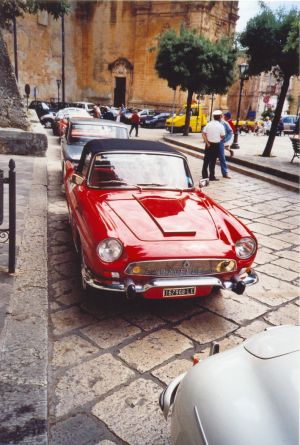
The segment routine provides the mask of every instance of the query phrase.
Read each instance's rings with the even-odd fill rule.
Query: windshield
[[[69,138],[69,142],[72,143],[84,144],[87,140],[105,138],[118,138],[127,139],[127,129],[122,127],[114,126],[102,125],[99,123],[95,124],[73,124],[71,129]]]
[[[189,169],[185,160],[178,156],[153,153],[108,153],[97,155],[94,159],[93,165],[89,177],[89,185],[96,188],[119,187],[124,188],[132,186],[144,188],[186,189],[193,187],[193,181]]]

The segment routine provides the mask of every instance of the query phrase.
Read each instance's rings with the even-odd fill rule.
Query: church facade
[[[170,27],[178,31],[183,24],[213,40],[233,35],[238,17],[238,1],[187,1],[179,0],[159,1],[155,0],[149,1],[105,1],[83,1],[71,2],[72,6],[71,13],[65,16],[64,25],[65,67],[65,101],[85,100],[107,105],[118,106],[123,103],[129,107],[165,109],[171,108],[174,94],[164,79],[159,79],[154,67],[156,55],[155,49],[158,35]],[[36,98],[46,100],[57,99],[59,93],[56,81],[62,78],[62,28],[60,19],[56,21],[46,13],[41,13],[36,16],[28,16],[17,20],[18,46],[19,84],[22,93],[27,82],[31,87],[32,92],[35,87]],[[13,48],[12,35],[6,33],[5,37],[13,63]],[[176,96],[176,107],[185,102],[186,93],[178,92]],[[226,108],[226,96],[215,99],[214,107],[218,106]],[[205,104],[208,109],[210,98],[204,98]]]

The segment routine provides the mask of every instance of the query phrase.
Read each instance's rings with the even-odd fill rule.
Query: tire
[[[45,120],[43,124],[45,128],[49,128],[48,129],[52,128],[52,121],[50,120]]]
[[[80,269],[81,283],[81,287],[87,297],[93,296],[94,290],[91,286],[86,283],[83,277],[83,271],[86,266],[84,261],[82,248],[81,245],[80,240],[79,243],[80,245],[78,251],[79,251],[80,263]]]

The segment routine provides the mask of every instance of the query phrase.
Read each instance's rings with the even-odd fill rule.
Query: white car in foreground
[[[166,418],[172,404],[174,404],[171,421],[171,445],[299,445],[299,395],[300,373],[300,326],[281,326],[271,328],[252,337],[230,350],[212,356],[196,365],[186,373],[173,380],[160,396],[160,406]]]

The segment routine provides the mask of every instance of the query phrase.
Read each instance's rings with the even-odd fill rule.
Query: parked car
[[[151,128],[165,128],[165,123],[167,118],[168,119],[170,117],[170,113],[161,113],[154,116],[148,116],[141,124],[142,127]]]
[[[159,112],[151,109],[141,109],[143,110],[138,110],[138,114],[140,118],[140,124],[142,125],[144,121],[148,118],[156,115],[160,113]],[[127,124],[131,124],[131,119],[133,111],[133,109],[130,109],[132,110],[128,110],[121,118],[121,121]]]
[[[297,119],[297,115],[284,115],[286,116],[282,116],[283,128],[284,135],[285,134],[290,134],[294,133]]]
[[[171,382],[160,397],[160,406],[166,418],[170,408],[173,404],[171,423],[171,445],[259,445],[295,445],[299,443],[299,386],[300,364],[300,326],[280,326],[273,327],[250,338],[238,346],[222,353],[216,354],[197,364],[186,373],[181,375]],[[219,349],[214,347],[213,352]]]
[[[105,139],[88,141],[83,150],[80,161],[76,168],[72,162],[67,161],[64,183],[74,242],[81,259],[82,282],[84,287],[125,293],[128,299],[139,297],[154,299],[185,298],[197,297],[210,294],[213,288],[229,289],[238,294],[242,294],[246,286],[256,283],[257,277],[252,265],[256,255],[257,243],[255,236],[244,224],[195,187],[185,156],[164,143],[142,140]],[[205,185],[208,180],[201,180],[201,185]]]
[[[51,110],[51,106],[49,102],[41,101],[31,101],[31,102],[28,107],[28,109],[30,109],[35,110],[39,119],[41,119],[42,116],[48,114]]]
[[[122,124],[106,120],[78,118],[70,118],[67,128],[61,142],[61,156],[63,176],[64,178],[65,166],[66,161],[70,161],[76,165],[78,165],[84,145],[90,140],[104,138],[116,138],[127,139],[129,138],[128,127]]]
[[[92,119],[91,115],[85,110],[81,108],[75,107],[69,107],[71,108],[66,108],[59,111],[56,115],[53,124],[52,128],[54,136],[61,136],[64,134],[69,118],[74,117],[83,117]]]
[[[75,102],[74,105],[75,107],[82,108],[88,112],[90,114],[92,114],[93,110],[93,108],[95,105],[94,103],[86,102]]]
[[[189,132],[201,132],[203,127],[207,124],[207,119],[205,114],[202,109],[202,106],[199,104],[192,103],[191,108],[190,123]],[[181,132],[184,130],[186,119],[186,104],[183,108],[176,114],[170,117],[166,121],[166,130],[170,132]]]
[[[54,121],[57,113],[52,111],[49,112],[49,113],[42,116],[41,115],[40,121],[42,125],[46,128],[52,128],[53,126]]]

